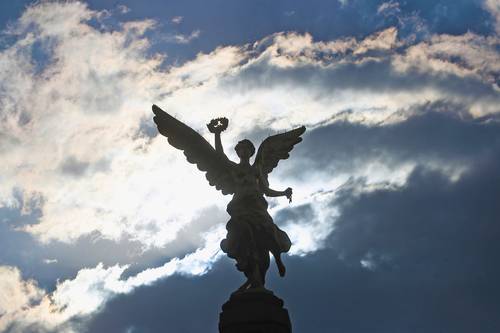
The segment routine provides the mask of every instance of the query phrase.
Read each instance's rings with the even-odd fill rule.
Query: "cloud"
[[[498,64],[499,56],[495,48],[499,45],[499,39],[495,37],[485,37],[469,33],[467,33],[459,36],[441,35],[434,35],[428,43],[420,43],[409,48],[406,52],[403,57],[397,57],[394,64],[397,70],[404,70],[410,67],[417,69],[422,72],[434,71],[440,73],[450,73],[461,77],[472,76],[476,76],[482,80],[491,84],[498,90],[498,84],[497,79],[500,68]]]
[[[145,124],[151,102],[157,102],[203,133],[206,119],[222,114],[228,114],[233,122],[225,140],[232,141],[252,123],[263,128],[271,126],[271,131],[284,129],[301,124],[316,126],[338,114],[348,115],[349,121],[376,123],[405,108],[410,95],[414,104],[445,99],[468,105],[468,112],[480,116],[496,111],[498,95],[496,90],[497,55],[493,50],[498,41],[469,34],[460,37],[438,36],[428,42],[412,45],[397,39],[397,28],[388,28],[359,40],[352,38],[316,43],[309,34],[276,34],[252,45],[221,47],[165,72],[161,70],[162,56],[148,54],[150,43],[143,33],[156,27],[152,20],[128,22],[113,31],[98,30],[87,22],[100,14],[79,3],[44,3],[29,7],[11,31],[19,40],[1,53],[14,80],[3,80],[3,97],[2,146],[7,182],[0,196],[7,201],[14,186],[28,193],[37,192],[44,198],[43,213],[38,224],[26,227],[27,231],[47,242],[55,239],[70,242],[96,231],[106,238],[116,240],[125,237],[139,240],[149,246],[163,246],[174,239],[177,232],[192,219],[192,214],[186,214],[187,208],[195,213],[211,204],[213,192],[194,168],[185,168],[182,156],[167,147],[162,137],[155,137]],[[31,49],[35,43],[46,44],[48,59],[41,73],[34,70]],[[189,187],[182,183],[182,188],[197,189],[196,196],[181,190],[180,177],[191,179]],[[418,61],[421,52],[431,59],[435,54],[446,55],[433,62]],[[172,191],[166,194],[160,184],[170,184]],[[215,196],[220,207],[224,207],[224,199]],[[159,216],[176,216],[168,221]],[[473,60],[484,55],[484,62]],[[167,164],[171,173],[162,172]],[[204,101],[202,111],[198,101]]]
[[[499,42],[496,37],[483,37],[469,33],[461,36],[435,35],[428,41],[414,44],[396,39],[397,30],[390,28],[359,41],[351,38],[329,42],[313,42],[311,35],[279,34],[272,39],[265,39],[255,47],[262,51],[256,59],[243,66],[240,75],[228,78],[226,88],[244,95],[255,89],[265,94],[264,89],[278,90],[285,86],[294,92],[295,99],[312,109],[315,116],[319,114],[314,104],[334,104],[335,110],[322,106],[330,114],[350,109],[357,110],[351,115],[358,117],[363,109],[371,109],[362,118],[381,121],[399,108],[408,107],[408,100],[415,104],[444,99],[469,106],[471,113],[480,116],[497,111],[498,87],[496,82],[499,61],[496,46]],[[372,110],[381,110],[381,118],[376,117],[378,113]]]
[[[184,17],[182,16],[176,16],[172,18],[171,21],[174,24],[179,24],[183,21]]]
[[[39,288],[34,281],[21,279],[19,270],[12,267],[0,266],[0,285],[2,289],[0,296],[0,329],[13,333],[18,332],[23,332],[27,329],[43,332],[52,330],[68,332],[75,332],[79,331],[77,323],[81,323],[80,318],[84,318],[101,308],[108,301],[117,295],[131,293],[135,288],[146,286],[176,274],[190,276],[203,275],[210,269],[212,264],[218,260],[222,254],[219,248],[218,241],[226,230],[220,227],[205,235],[204,246],[181,258],[174,258],[161,266],[144,270],[135,275],[122,279],[123,274],[128,266],[115,265],[106,268],[100,263],[96,267],[80,269],[75,277],[58,283],[54,291],[49,293]]]
[[[45,259],[42,261],[46,264],[54,264],[58,262],[58,260],[56,259]]]
[[[41,301],[44,295],[44,291],[38,288],[36,281],[32,280],[23,280],[19,271],[17,268],[9,266],[0,266],[0,330],[4,331],[11,327],[16,312],[34,305]]]
[[[500,129],[496,117],[489,117],[479,120],[464,116],[465,111],[461,112],[459,105],[451,104],[442,101],[417,106],[411,110],[404,110],[408,114],[414,115],[404,121],[375,126],[350,123],[341,119],[326,126],[318,128],[310,132],[302,144],[295,150],[296,163],[287,170],[298,176],[306,169],[321,170],[326,174],[337,173],[353,175],[353,171],[368,165],[373,161],[377,161],[391,169],[396,170],[406,164],[417,165],[425,165],[429,168],[442,168],[453,174],[453,168],[457,171],[466,169],[491,150],[498,147]]]
[[[372,190],[361,181],[354,186],[347,187],[329,202],[340,209],[336,226],[323,249],[304,257],[286,257],[287,276],[281,280],[271,269],[268,280],[275,294],[284,298],[295,331],[324,332],[326,326],[345,332],[386,332],[399,331],[403,327],[409,333],[450,331],[464,333],[476,330],[489,332],[499,330],[497,295],[500,291],[497,281],[500,273],[496,264],[499,247],[498,200],[500,189],[498,147],[494,147],[458,181],[451,181],[446,174],[424,168],[414,169],[406,185],[394,188],[381,188]],[[174,331],[184,329],[192,331],[216,329],[218,313],[230,292],[242,279],[227,260],[220,260],[209,273],[196,279],[178,277],[146,287],[136,289],[133,294],[121,295],[110,301],[107,307],[93,317],[88,326],[88,332],[100,332],[110,326],[119,331],[133,325],[137,330],[156,331],[166,326]],[[313,214],[308,208],[289,210],[290,218],[310,218]],[[196,303],[184,296],[187,289],[196,297]],[[197,321],[186,320],[197,312]],[[141,311],[146,303],[151,311]]]
[[[395,1],[387,1],[389,2],[384,2],[379,5],[377,9],[377,14],[385,13],[390,12],[396,13],[400,13],[401,11],[399,3]]]
[[[351,204],[360,198],[379,195],[406,194],[405,190],[423,186],[428,178],[448,189],[465,180],[479,161],[498,145],[498,38],[469,32],[461,35],[429,35],[423,39],[402,37],[399,26],[389,26],[360,37],[316,40],[312,34],[293,32],[273,34],[251,44],[221,46],[185,62],[165,67],[165,55],[154,54],[148,32],[160,28],[154,20],[126,21],[112,28],[101,25],[105,12],[95,11],[78,2],[43,2],[29,7],[7,32],[14,41],[0,51],[0,156],[4,162],[0,167],[0,206],[5,217],[1,227],[28,245],[40,240],[47,251],[35,257],[40,266],[47,257],[58,260],[49,266],[72,262],[57,272],[65,277],[52,288],[42,289],[11,267],[5,271],[21,300],[2,323],[14,332],[33,327],[71,331],[105,306],[109,300],[177,274],[203,276],[220,256],[218,245],[227,216],[223,212],[228,199],[207,185],[203,175],[158,135],[151,121],[150,104],[157,103],[210,139],[204,124],[214,116],[227,115],[231,122],[223,138],[229,157],[236,158],[230,146],[245,133],[256,140],[304,123],[308,128],[306,139],[270,177],[273,188],[294,187],[294,202],[290,210],[284,201],[271,200],[271,214],[293,240],[292,255],[303,256],[335,246],[328,242],[339,235],[356,242],[345,223]],[[371,247],[351,248],[337,240],[346,261],[350,260],[362,271],[378,272],[391,264],[392,256]],[[400,8],[390,3],[380,10],[380,15]],[[195,29],[192,35],[178,37],[185,42],[199,37]],[[89,247],[89,258],[77,258],[84,248]],[[66,256],[50,253],[64,248]],[[140,265],[132,262],[141,259],[148,263]],[[207,232],[202,239],[195,235]]]
[[[187,36],[183,35],[176,35],[175,38],[176,41],[181,44],[185,44],[190,42],[194,39],[197,39],[200,35],[201,31],[200,30],[196,30],[191,33],[191,34]]]
[[[477,180],[470,180],[475,174],[490,178],[490,172],[484,171],[495,169],[495,163],[486,162],[487,170],[475,164],[470,166],[458,179],[450,180],[447,173],[441,174],[439,170],[417,168],[409,171],[408,179],[399,186],[374,187],[361,178],[329,193],[317,193],[312,199],[291,209],[285,209],[278,204],[273,210],[276,222],[289,233],[294,243],[291,254],[303,256],[325,248],[334,248],[340,258],[374,272],[393,264],[395,250],[390,253],[371,246],[350,249],[353,244],[360,244],[361,238],[357,231],[353,231],[353,237],[346,233],[357,218],[350,216],[352,212],[359,213],[360,199],[388,193],[397,198],[407,191],[425,191],[418,198],[425,198],[432,187],[437,186],[443,190],[442,197],[457,192],[468,192],[459,185],[465,183],[476,184]],[[370,151],[379,156],[386,156],[397,161],[413,157],[418,160],[422,157],[440,157],[449,162],[458,158],[463,163],[490,159],[498,149],[497,124],[494,120],[479,122],[469,119],[461,119],[452,113],[448,113],[430,111],[401,122],[376,128],[360,124],[336,123],[312,131],[303,143],[305,151],[310,151],[306,145],[321,146],[317,141],[342,142],[356,138],[363,142],[369,142],[372,146],[363,145],[353,142],[351,147],[338,147],[332,150],[318,151],[319,156],[304,158],[300,149],[296,153],[297,161],[320,161],[320,157],[324,157],[324,163],[361,158],[371,159]],[[51,297],[57,308],[64,308],[58,323],[65,323],[71,318],[81,323],[87,321],[74,319],[93,314],[118,295],[131,293],[142,286],[155,285],[161,280],[174,274],[203,275],[220,256],[218,241],[224,233],[222,227],[218,232],[206,234],[205,247],[181,259],[174,259],[159,267],[145,270],[126,278],[122,277],[127,267],[116,265],[105,268],[102,264],[90,269],[80,270],[75,278],[59,284]],[[418,141],[420,132],[435,127],[435,132],[428,132],[428,140]],[[457,138],[472,138],[457,146]],[[310,168],[310,170],[327,169],[323,164]],[[366,235],[365,241],[376,241],[372,235]],[[75,299],[81,299],[80,303],[73,301],[71,307],[64,304]],[[380,240],[380,244],[386,244],[391,240]],[[418,165],[425,165],[425,159],[419,161]],[[415,211],[416,207],[412,206],[408,213]],[[322,177],[324,187],[326,177]],[[345,169],[357,169],[349,166]],[[431,196],[428,202],[434,202]],[[79,293],[83,293],[82,297],[77,297]],[[429,188],[422,188],[426,183]],[[444,106],[435,105],[438,109]],[[405,207],[402,203],[397,207]],[[368,208],[375,208],[370,204]],[[42,322],[48,318],[43,317]]]
[[[78,161],[77,159],[71,156],[62,162],[60,167],[62,172],[67,174],[71,174],[77,176],[82,176],[90,164],[87,162]]]
[[[93,316],[85,326],[85,332],[99,332],[111,328],[117,332],[122,332],[132,327],[136,332],[149,331],[154,332],[164,330],[166,326],[171,331],[179,331],[186,330],[190,332],[217,331],[217,323],[221,305],[227,300],[229,294],[240,284],[243,277],[234,269],[234,265],[227,259],[222,259],[217,262],[209,273],[194,279],[182,276],[174,276],[168,280],[160,281],[154,285],[137,288],[132,294],[119,295],[110,301],[107,306]],[[195,295],[196,302],[193,302],[193,297],[186,297],[186,291],[190,291],[190,295]],[[138,311],[146,305],[150,311]],[[194,312],[197,320],[189,320]]]
[[[161,36],[161,40],[166,42],[180,44],[187,44],[196,39],[200,37],[201,31],[199,30],[193,30],[189,35],[177,33],[179,34],[168,34]]]
[[[492,16],[494,20],[494,24],[495,30],[497,34],[500,34],[500,4],[498,1],[494,0],[484,0],[484,4],[485,8],[489,11]]]
[[[122,5],[118,5],[117,8],[120,13],[121,14],[125,14],[130,12],[130,8],[126,7],[128,6]]]
[[[24,193],[38,193],[44,200],[39,224],[25,228],[45,241],[52,239],[69,241],[99,229],[106,238],[118,239],[123,235],[124,205],[128,199],[130,208],[136,199],[136,209],[144,199],[117,198],[115,184],[133,178],[124,167],[139,163],[148,143],[147,138],[132,136],[158,94],[158,85],[165,76],[159,69],[162,57],[146,55],[149,44],[141,35],[155,24],[151,20],[124,23],[121,30],[112,32],[100,31],[86,22],[100,14],[75,1],[75,3],[46,3],[29,7],[11,31],[19,40],[1,53],[6,71],[1,72],[11,78],[2,80],[2,120],[0,124],[2,135],[2,158],[9,162],[4,167],[6,182],[0,197],[9,200],[12,188],[21,188]],[[40,73],[35,72],[31,62],[38,60],[30,53],[35,42],[49,47],[45,66]],[[153,229],[137,229],[135,235],[156,234],[157,217],[131,218],[138,222],[137,226],[151,224]],[[161,164],[169,164],[168,152],[163,162],[152,162],[161,174]],[[137,181],[132,192],[137,192],[143,181]],[[103,204],[117,199],[118,207]],[[97,206],[83,203],[93,197]],[[69,220],[76,224],[69,229],[64,226]],[[153,239],[153,243],[164,244],[167,240]],[[169,238],[175,238],[175,230],[167,233]],[[114,171],[117,166],[123,171],[120,176]],[[102,196],[98,198],[93,195],[98,188]],[[144,188],[146,196],[152,196],[151,190]],[[155,177],[153,172],[147,178]]]
[[[500,324],[496,316],[498,305],[491,296],[499,293],[496,280],[500,272],[494,264],[498,246],[497,240],[498,228],[497,218],[499,213],[497,202],[500,186],[497,170],[499,165],[497,146],[458,181],[454,182],[441,173],[420,168],[414,171],[405,186],[395,189],[383,189],[359,193],[356,189],[346,189],[335,204],[340,206],[340,214],[329,242],[331,251],[322,258],[321,271],[330,270],[327,276],[335,279],[335,283],[321,285],[328,289],[320,291],[332,295],[335,310],[329,307],[329,313],[336,313],[331,323],[341,330],[385,332],[395,330],[402,325],[408,325],[410,332],[426,331],[431,332],[447,331],[466,332],[476,329],[483,331],[495,331]],[[381,318],[406,318],[402,322],[381,320]],[[361,322],[357,319],[360,315],[365,319]],[[457,316],[460,312],[467,316]]]
[[[345,6],[348,4],[349,0],[339,0],[339,2],[343,8]]]
[[[55,287],[57,280],[72,279],[82,267],[94,267],[100,262],[106,267],[118,264],[130,267],[125,271],[125,276],[131,276],[148,268],[158,266],[175,257],[181,257],[188,253],[193,252],[204,243],[204,234],[227,219],[226,212],[214,206],[200,212],[192,221],[180,230],[173,241],[160,248],[156,247],[148,248],[140,241],[128,239],[122,239],[116,242],[112,240],[102,238],[100,234],[96,232],[81,237],[75,242],[70,244],[58,241],[53,241],[47,244],[41,244],[35,237],[19,229],[22,225],[37,223],[39,211],[34,209],[28,214],[22,214],[20,206],[9,208],[0,208],[0,215],[2,219],[0,225],[0,250],[2,264],[16,266],[20,271],[37,280],[41,288],[52,291]],[[51,265],[46,265],[47,259],[51,259]]]
[[[0,266],[0,284],[1,288],[0,299],[0,317],[7,316],[13,311],[32,304],[39,300],[43,296],[43,292],[38,287],[36,281],[32,280],[23,280],[19,271],[17,268],[8,266]]]

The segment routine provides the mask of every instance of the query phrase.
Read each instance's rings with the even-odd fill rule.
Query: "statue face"
[[[237,150],[236,151],[237,155],[242,159],[247,159],[251,157],[251,150],[246,147],[244,147]]]
[[[236,145],[235,150],[237,154],[240,159],[248,159],[254,154],[255,150],[255,149],[252,143],[248,140],[242,140]]]

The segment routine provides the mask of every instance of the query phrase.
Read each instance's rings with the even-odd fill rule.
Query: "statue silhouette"
[[[247,139],[238,142],[235,149],[240,161],[236,163],[228,159],[224,152],[221,141],[221,134],[228,126],[228,118],[215,118],[207,126],[209,131],[215,135],[215,149],[199,133],[153,104],[154,120],[160,133],[165,136],[173,147],[183,150],[188,162],[196,164],[199,170],[206,172],[206,177],[210,185],[214,186],[224,194],[234,194],[227,207],[227,211],[231,217],[226,226],[228,235],[221,242],[221,249],[231,258],[236,259],[236,267],[245,274],[247,280],[237,291],[255,290],[264,289],[265,278],[270,262],[269,251],[274,256],[280,275],[284,277],[286,270],[281,258],[281,254],[288,251],[291,245],[288,235],[274,224],[273,220],[267,211],[268,205],[264,196],[275,197],[284,196],[292,201],[292,189],[288,188],[282,192],[269,188],[268,175],[278,164],[280,160],[287,159],[294,145],[302,141],[300,136],[306,131],[304,126],[287,132],[271,136],[264,140],[258,149],[253,165],[249,162],[255,151],[254,145]]]

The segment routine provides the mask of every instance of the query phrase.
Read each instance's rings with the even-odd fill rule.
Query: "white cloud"
[[[495,78],[500,72],[500,56],[496,49],[500,44],[500,40],[496,37],[486,37],[467,32],[466,34],[457,36],[447,35],[435,35],[431,37],[430,41],[417,44],[409,47],[404,54],[395,56],[394,66],[397,70],[402,71],[409,69],[417,69],[421,72],[428,72],[433,71],[443,74],[452,74],[463,77],[475,77],[496,86]]]
[[[190,42],[194,39],[197,39],[200,35],[201,31],[199,30],[194,30],[191,34],[186,36],[181,34],[175,35],[175,41],[178,43],[182,44],[186,44]]]
[[[390,50],[396,47],[402,43],[398,43],[397,36],[397,28],[391,27],[369,36],[360,42],[356,50],[354,50],[354,54],[363,54],[369,51],[374,50]]]
[[[165,42],[179,44],[187,44],[191,42],[191,41],[200,37],[201,31],[199,30],[195,30],[188,34],[183,34],[179,33],[173,34],[163,34],[161,38],[160,39]]]
[[[171,21],[174,24],[180,24],[183,20],[183,16],[176,16],[172,18]]]
[[[32,280],[23,280],[19,271],[17,268],[8,266],[0,266],[0,317],[6,316],[13,311],[30,305],[32,303],[40,300],[43,294],[38,287],[36,281]],[[1,324],[0,329],[2,329]]]
[[[149,144],[149,138],[139,136],[139,125],[145,116],[150,121],[150,105],[169,88],[159,90],[167,76],[158,67],[163,59],[159,56],[147,57],[149,42],[141,35],[155,24],[151,20],[124,23],[120,31],[102,33],[84,22],[98,14],[78,2],[67,3],[45,3],[30,7],[10,32],[18,34],[18,41],[0,54],[2,73],[2,110],[0,130],[3,136],[0,150],[7,163],[2,165],[3,184],[0,195],[4,204],[9,204],[13,188],[21,188],[26,194],[39,193],[44,197],[42,223],[27,227],[27,231],[39,236],[44,241],[55,239],[69,241],[97,230],[105,237],[116,240],[126,233],[151,245],[161,245],[175,238],[176,231],[189,221],[193,210],[207,204],[214,192],[205,186],[202,175],[193,176],[195,168],[185,168],[183,158],[158,139]],[[44,43],[47,38],[51,39],[47,57],[49,62],[41,73],[36,73],[30,51],[36,42]],[[61,170],[69,158],[88,167],[86,172],[74,178]],[[178,177],[184,177],[190,180],[192,188],[203,188],[194,195],[181,191],[165,193],[162,184],[169,184],[173,190],[184,188]],[[188,198],[201,199],[189,207]],[[171,174],[162,171],[168,164]]]
[[[500,34],[500,1],[498,0],[484,0],[484,5],[485,7],[490,13],[493,17],[495,21],[495,29],[497,34]]]
[[[42,261],[46,264],[54,264],[58,262],[58,260],[56,259],[45,259]]]
[[[327,193],[320,195],[315,195],[312,200],[304,201],[300,200],[299,203],[310,203],[313,210],[314,218],[307,221],[300,221],[286,224],[283,229],[289,236],[293,244],[288,254],[293,255],[303,256],[316,251],[324,247],[324,243],[334,228],[334,223],[339,214],[336,208],[331,206],[331,201],[335,193]]]
[[[391,0],[392,1],[385,2],[379,5],[379,6],[377,9],[377,14],[392,13],[400,13],[401,11],[399,3],[395,1]]]
[[[130,12],[130,8],[124,5],[119,5],[118,4],[117,9],[120,13],[121,14],[125,14]]]
[[[222,254],[218,245],[218,240],[223,236],[225,229],[221,226],[205,235],[205,245],[194,252],[180,258],[174,258],[162,266],[148,269],[125,279],[121,278],[128,265],[116,265],[105,268],[101,263],[93,268],[80,269],[74,279],[59,282],[53,292],[49,293],[39,288],[34,280],[23,280],[18,269],[6,266],[0,266],[0,331],[9,327],[11,332],[23,332],[31,325],[36,325],[44,329],[71,333],[80,331],[69,320],[75,317],[84,317],[98,310],[112,297],[119,294],[129,293],[137,287],[151,284],[174,274],[179,274],[193,276],[205,274],[214,262],[218,260]]]
[[[348,4],[349,0],[338,0],[342,7],[346,6]]]

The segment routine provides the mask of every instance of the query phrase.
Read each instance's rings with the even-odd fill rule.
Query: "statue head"
[[[251,141],[247,139],[246,139],[239,141],[235,147],[235,150],[237,154],[240,159],[249,159],[255,152],[255,148]]]

